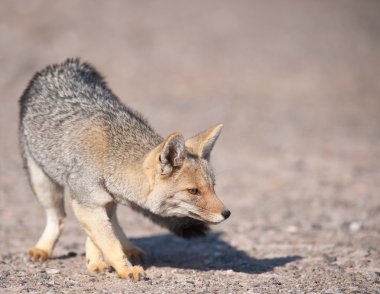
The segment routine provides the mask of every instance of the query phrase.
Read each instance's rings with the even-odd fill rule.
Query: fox
[[[222,123],[185,140],[181,132],[173,132],[165,138],[157,134],[142,115],[120,102],[119,98],[111,91],[102,75],[91,65],[76,58],[70,58],[61,63],[50,65],[35,74],[24,91],[19,101],[20,110],[19,137],[22,157],[32,190],[45,210],[46,226],[37,243],[27,251],[32,261],[45,261],[52,256],[55,245],[63,230],[65,214],[64,198],[70,199],[74,214],[87,236],[85,244],[85,255],[88,272],[100,272],[113,267],[119,277],[136,281],[146,278],[144,268],[140,265],[144,254],[143,250],[132,244],[122,229],[116,214],[117,205],[126,205],[175,234],[184,238],[203,236],[208,232],[210,224],[217,224],[228,218],[231,213],[217,196],[215,190],[215,176],[210,163],[210,154],[221,132]]]

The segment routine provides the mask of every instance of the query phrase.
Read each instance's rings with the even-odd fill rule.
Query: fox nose
[[[224,219],[227,219],[231,214],[232,213],[228,210],[226,210],[222,212],[222,217],[223,215]]]

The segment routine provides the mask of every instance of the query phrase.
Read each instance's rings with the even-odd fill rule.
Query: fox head
[[[167,137],[163,142],[150,152],[145,162],[145,166],[149,177],[150,185],[150,191],[147,201],[147,205],[152,212],[162,216],[166,216],[189,217],[209,223],[218,223],[226,219],[230,216],[230,212],[219,199],[214,191],[215,181],[213,171],[210,165],[210,154],[216,141],[221,133],[222,125],[220,124],[197,135],[185,141],[182,133],[176,132]]]

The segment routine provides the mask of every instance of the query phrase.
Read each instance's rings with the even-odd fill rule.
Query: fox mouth
[[[179,204],[176,202],[169,205],[171,208],[177,208],[170,210],[163,210],[159,214],[167,216],[187,217],[209,224],[217,224],[225,220],[222,213],[213,213],[208,211],[204,209],[201,209],[194,207],[193,203],[183,200]]]
[[[197,214],[193,212],[189,212],[189,215],[188,216],[194,219],[199,220],[206,223],[211,224],[217,224],[223,221],[224,219],[219,220],[221,221],[214,221],[206,219]]]

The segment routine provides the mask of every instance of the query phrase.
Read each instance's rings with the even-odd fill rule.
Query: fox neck
[[[122,164],[112,169],[113,171],[106,176],[105,185],[108,192],[112,195],[116,202],[122,204],[127,205],[131,202],[141,206],[144,202],[144,200],[149,192],[149,184],[145,175],[142,165],[138,163],[131,163],[127,164]]]
[[[107,190],[118,203],[126,205],[133,203],[149,210],[151,209],[150,204],[149,197],[154,186],[155,171],[156,163],[155,153],[152,149],[141,159],[131,162],[128,160],[124,161],[119,159],[118,165],[110,167],[105,171],[105,185]],[[108,162],[116,162],[114,159]]]

